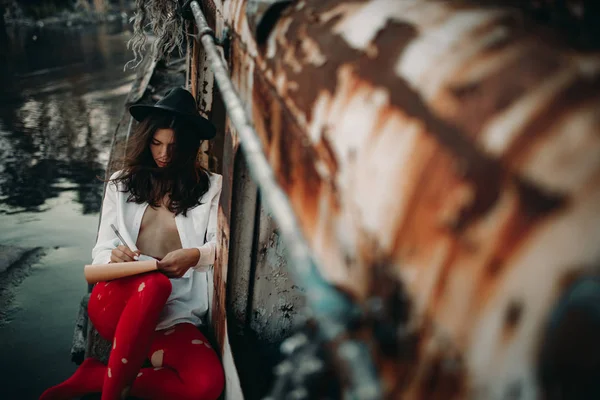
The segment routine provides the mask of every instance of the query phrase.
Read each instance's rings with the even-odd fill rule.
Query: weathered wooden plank
[[[226,381],[225,398],[234,399],[243,397],[239,380],[232,353],[227,329],[228,325],[226,307],[227,281],[229,267],[229,252],[231,232],[230,227],[233,179],[234,173],[234,161],[238,146],[237,141],[237,135],[227,119],[225,125],[222,161],[223,186],[220,200],[220,204],[218,225],[220,229],[217,239],[218,250],[214,268],[214,278],[212,307],[210,311],[211,324],[221,351],[221,355],[226,374]]]

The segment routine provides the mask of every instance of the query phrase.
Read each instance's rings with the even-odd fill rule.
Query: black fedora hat
[[[216,130],[213,124],[207,119],[201,116],[197,110],[195,100],[191,93],[180,87],[178,87],[171,90],[160,100],[154,105],[132,105],[129,109],[130,113],[137,121],[141,122],[148,116],[157,112],[166,112],[182,118],[193,126],[197,128],[197,132],[201,139],[210,139],[214,138],[216,134]]]

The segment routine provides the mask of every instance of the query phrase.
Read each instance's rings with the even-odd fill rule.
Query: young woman
[[[209,304],[206,270],[215,261],[218,205],[221,189],[221,176],[209,173],[198,166],[196,160],[201,140],[214,138],[215,130],[212,124],[198,114],[193,96],[184,89],[175,88],[154,106],[135,105],[129,109],[133,117],[141,122],[132,139],[124,169],[112,175],[107,186],[97,242],[92,252],[93,263],[128,262],[149,257],[156,258],[159,271],[147,273],[96,284],[91,294],[88,309],[90,319],[101,336],[113,343],[108,366],[92,358],[86,359],[70,379],[45,391],[40,399],[69,399],[93,392],[102,392],[102,400],[122,399],[130,395],[140,399],[183,400],[217,399],[224,387],[224,373],[218,357],[198,327],[204,324]],[[115,225],[130,248],[120,243],[112,229],[111,224]],[[142,368],[146,360],[150,361],[152,367]]]

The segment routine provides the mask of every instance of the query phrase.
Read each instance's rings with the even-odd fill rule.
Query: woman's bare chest
[[[175,215],[165,207],[154,208],[148,205],[143,215],[136,244],[142,253],[148,255],[161,259],[169,252],[175,250],[182,248],[181,242],[176,222]]]

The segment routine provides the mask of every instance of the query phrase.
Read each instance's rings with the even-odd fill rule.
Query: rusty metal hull
[[[522,398],[538,398],[543,391],[536,376],[542,336],[550,313],[564,290],[579,276],[595,272],[600,260],[600,77],[600,54],[593,52],[579,53],[563,46],[556,36],[536,27],[515,10],[431,1],[300,1],[287,8],[264,43],[257,43],[246,17],[244,0],[208,2],[207,11],[219,38],[228,26],[233,39],[228,57],[233,80],[250,113],[277,178],[286,191],[325,276],[361,302],[376,296],[390,296],[381,280],[394,280],[409,296],[408,320],[399,322],[410,338],[411,357],[384,354],[372,338],[389,398],[502,398],[518,392]],[[225,150],[236,154],[237,141],[234,130],[228,130],[231,142]]]

